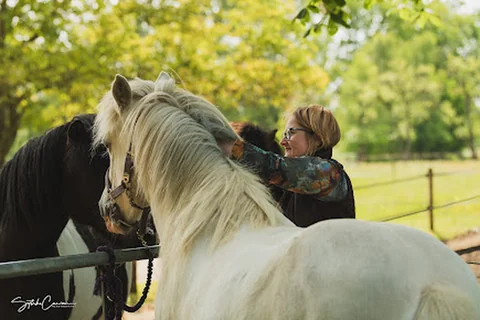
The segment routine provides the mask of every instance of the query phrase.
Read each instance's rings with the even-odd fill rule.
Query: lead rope
[[[148,246],[143,234],[140,234],[137,230],[137,235],[143,247],[147,249],[148,260],[147,276],[147,280],[140,299],[133,307],[127,305],[124,301],[126,300],[123,295],[122,282],[115,274],[115,260],[116,260],[113,249],[109,245],[97,247],[97,252],[106,252],[109,257],[109,263],[105,266],[99,266],[100,274],[97,278],[94,289],[94,295],[100,296],[101,292],[102,282],[105,292],[105,297],[113,303],[113,307],[106,311],[106,320],[121,320],[123,311],[134,312],[141,308],[147,297],[151,283],[151,280],[153,272],[153,255]]]
[[[137,231],[137,236],[141,243],[143,247],[147,249],[148,262],[147,273],[147,278],[145,286],[142,292],[142,295],[138,302],[133,306],[128,306],[125,302],[124,306],[124,310],[131,313],[136,311],[141,308],[147,297],[151,283],[152,276],[153,272],[153,261],[154,257],[153,254],[148,247],[148,245],[145,239],[144,238],[144,234],[141,233]]]

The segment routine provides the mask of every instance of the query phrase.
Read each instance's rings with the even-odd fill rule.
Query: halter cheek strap
[[[105,186],[106,184],[108,190],[108,194],[111,200],[114,201],[123,193],[126,192],[127,188],[126,184],[124,183],[124,179],[122,179],[122,181],[120,185],[112,190],[111,188],[111,184],[109,178],[109,174],[110,168],[108,168],[106,173],[105,176]]]
[[[105,177],[105,185],[107,186],[109,197],[114,201],[123,193],[129,189],[130,179],[130,174],[133,173],[133,162],[130,151],[128,152],[125,160],[123,177],[120,185],[112,190],[112,185],[110,181],[109,176],[110,166],[107,170]],[[138,208],[136,205],[133,207]],[[142,209],[144,208],[139,208]],[[130,196],[129,199],[130,200]]]
[[[126,157],[124,167],[124,172],[122,180],[120,185],[112,189],[112,185],[109,176],[110,168],[107,169],[105,176],[105,185],[107,188],[109,197],[113,203],[109,214],[110,218],[115,224],[119,225],[123,229],[130,229],[138,224],[139,232],[142,235],[146,233],[148,216],[150,212],[150,206],[142,207],[135,203],[128,193],[130,185],[130,177],[133,172],[133,162],[130,150]],[[123,193],[125,193],[129,201],[129,203],[132,207],[143,211],[140,221],[132,225],[123,220],[120,216],[120,211],[118,206],[115,200]]]

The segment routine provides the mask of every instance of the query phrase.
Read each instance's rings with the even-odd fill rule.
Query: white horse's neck
[[[279,226],[291,228],[293,224],[287,219],[283,215],[262,192],[266,192],[265,187],[256,181],[251,179],[250,173],[243,171],[235,172],[230,171],[222,173],[229,179],[232,175],[232,180],[240,183],[224,182],[221,177],[192,184],[202,186],[201,191],[189,187],[182,189],[178,197],[184,200],[166,207],[161,201],[163,194],[149,194],[156,227],[160,234],[162,270],[158,295],[161,305],[166,307],[160,311],[162,319],[181,318],[178,314],[181,305],[190,289],[194,268],[209,268],[208,262],[211,257],[222,255],[224,251],[227,256],[241,248],[244,242],[256,234],[264,234],[266,229],[271,230],[277,230]],[[265,240],[258,240],[259,244]]]

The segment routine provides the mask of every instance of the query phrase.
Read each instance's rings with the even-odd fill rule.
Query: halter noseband
[[[132,229],[137,223],[140,234],[145,234],[147,225],[147,220],[150,210],[150,206],[142,207],[134,202],[129,193],[130,187],[130,178],[133,174],[133,163],[131,151],[131,145],[127,153],[125,161],[123,177],[120,185],[112,189],[112,184],[109,177],[110,167],[107,170],[105,176],[105,185],[107,188],[109,197],[113,204],[110,208],[109,216],[112,221],[123,229]],[[120,210],[116,200],[122,193],[125,193],[129,201],[130,206],[143,211],[140,221],[132,225],[128,223],[120,217]]]

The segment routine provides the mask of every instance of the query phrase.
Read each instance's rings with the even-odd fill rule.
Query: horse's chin
[[[104,218],[106,227],[108,231],[112,233],[124,235],[128,233],[119,225],[120,224],[114,222],[109,216],[105,216]]]

